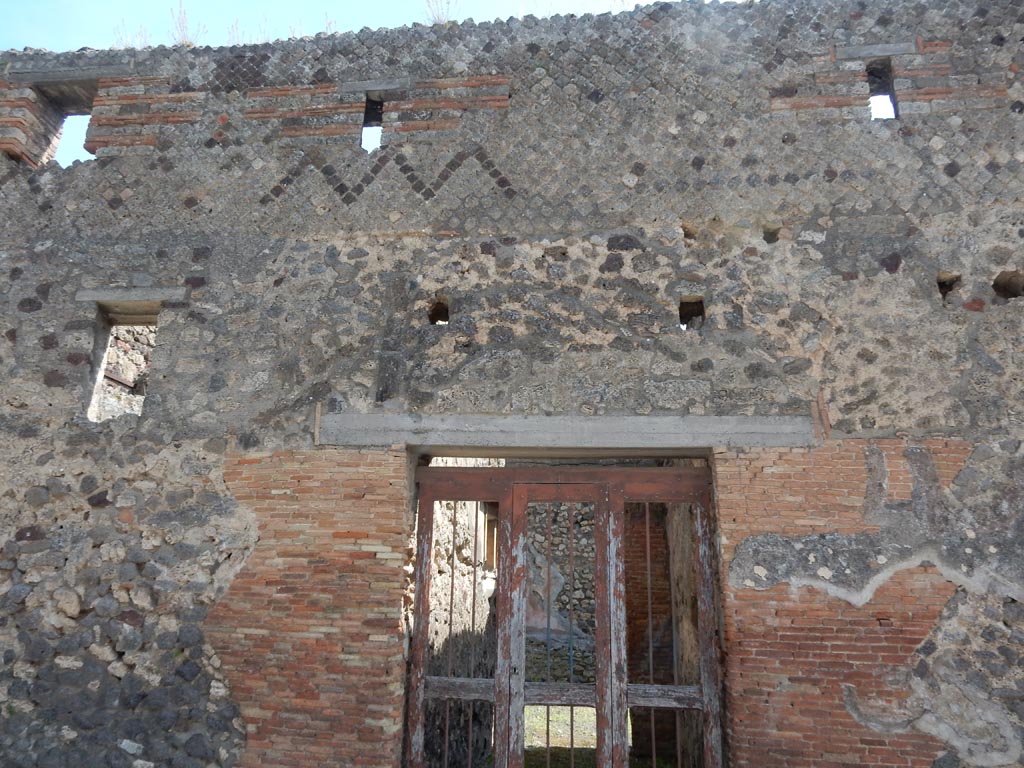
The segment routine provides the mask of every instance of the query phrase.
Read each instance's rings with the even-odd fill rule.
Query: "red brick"
[[[907,689],[890,689],[886,676],[913,663],[913,651],[927,637],[955,588],[932,568],[918,567],[899,572],[878,589],[870,603],[857,607],[809,587],[795,589],[784,583],[763,591],[724,587],[723,603],[726,653],[727,726],[734,767],[781,768],[796,765],[835,765],[929,767],[945,745],[923,734],[881,735],[857,724],[845,708],[839,683],[848,682],[873,698],[896,703],[908,697]],[[873,443],[885,454],[891,499],[906,499],[912,487],[904,440],[832,440],[808,450],[792,451],[781,449],[716,451],[714,465],[719,524],[725,543],[723,573],[727,573],[732,548],[746,537],[770,531],[796,537],[819,532],[854,533],[876,529],[864,519],[868,446]],[[922,444],[930,451],[943,485],[948,485],[963,466],[973,446],[958,440],[929,440]]]
[[[319,451],[229,456],[224,476],[239,503],[255,511],[261,535],[257,546],[211,614],[208,624],[211,641],[218,650],[232,693],[241,706],[248,736],[242,766],[398,766],[404,699],[403,599],[406,579],[402,561],[378,560],[375,553],[358,549],[369,540],[400,552],[406,549],[411,531],[407,518],[406,457],[403,451]],[[268,494],[268,488],[302,493],[298,496]],[[367,717],[390,723],[391,729],[367,724]],[[316,543],[297,544],[296,539],[311,536]],[[313,534],[308,521],[315,519],[321,530]],[[376,499],[364,498],[366,489],[373,489]],[[353,530],[353,520],[360,520],[359,530]],[[370,634],[388,639],[370,641]],[[322,501],[322,510],[309,507]],[[329,626],[338,632],[319,631]]]

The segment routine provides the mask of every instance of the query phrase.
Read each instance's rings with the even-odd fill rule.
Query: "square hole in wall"
[[[443,299],[437,299],[432,304],[428,310],[428,322],[432,325],[449,325],[450,313],[448,302]]]
[[[705,319],[705,309],[703,297],[694,295],[681,297],[679,303],[679,328],[682,330],[697,330],[702,327]]]
[[[115,304],[99,304],[94,351],[95,369],[97,373],[87,414],[90,421],[99,422],[127,414],[141,414],[146,392],[152,353],[155,343],[159,305],[148,302],[126,302]]]
[[[936,280],[937,286],[941,297],[944,301],[949,294],[953,292],[961,284],[962,278],[961,274],[945,270],[940,270],[937,275]]]

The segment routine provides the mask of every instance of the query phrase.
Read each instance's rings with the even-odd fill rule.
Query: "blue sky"
[[[454,21],[470,18],[480,21],[530,14],[541,16],[564,13],[619,11],[633,8],[632,0],[389,0],[377,3],[349,0],[333,3],[311,0],[253,0],[249,2],[180,0],[180,6],[188,20],[189,35],[198,45],[220,45],[255,42],[314,34],[324,31],[344,32],[363,28],[394,27],[429,21],[428,3],[447,8]],[[0,50],[34,47],[59,51],[90,47],[94,48],[170,44],[174,38],[175,19],[179,12],[179,0],[102,0],[90,4],[79,0],[31,0],[19,4],[16,12],[5,14],[0,30]]]

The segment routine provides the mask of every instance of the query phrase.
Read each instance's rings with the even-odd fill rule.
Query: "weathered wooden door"
[[[721,764],[720,687],[713,550],[707,516],[708,478],[705,468],[627,469],[475,469],[426,468],[418,471],[419,509],[414,632],[411,659],[406,763],[412,768],[575,766],[622,767],[636,765],[718,768]],[[672,596],[665,598],[671,567],[658,543],[668,545],[669,527],[651,524],[670,504],[684,509],[692,541],[688,542],[698,643],[699,679],[688,684],[673,670],[664,676],[654,637],[668,635],[668,655],[679,655]],[[698,745],[684,744],[678,714],[698,712]],[[654,714],[669,715],[670,749]],[[631,760],[630,743],[638,745]]]

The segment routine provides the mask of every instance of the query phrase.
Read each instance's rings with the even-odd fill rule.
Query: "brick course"
[[[918,37],[915,42],[893,45],[854,47],[839,57],[836,48],[816,59],[822,71],[817,71],[809,78],[788,83],[772,92],[769,100],[770,112],[779,114],[809,111],[812,118],[834,117],[859,120],[868,109],[868,85],[864,67],[871,59],[891,56],[895,81],[895,95],[898,103],[916,105],[906,111],[919,113],[956,111],[965,109],[990,109],[1005,108],[1009,96],[1007,70],[993,69],[985,73],[986,81],[964,77],[959,65],[950,55],[951,42],[945,41],[926,41]]]
[[[929,635],[955,588],[931,566],[902,570],[880,587],[867,604],[858,607],[813,588],[779,584],[767,590],[739,589],[728,584],[729,563],[735,546],[746,537],[769,531],[792,537],[824,532],[852,533],[877,531],[877,527],[865,519],[868,446],[877,446],[884,453],[888,471],[887,499],[909,499],[912,479],[903,454],[907,442],[898,439],[872,440],[833,440],[811,449],[719,451],[714,462],[717,502],[723,554],[723,612],[728,739],[735,768],[787,766],[929,766],[945,748],[941,741],[919,733],[883,734],[858,724],[844,704],[841,685],[852,684],[868,710],[874,705],[898,705],[907,695],[906,683],[916,647]],[[948,486],[972,450],[969,443],[952,440],[932,440],[921,443],[931,452],[942,484]]]
[[[241,766],[397,766],[401,746],[405,671],[403,613],[407,549],[411,532],[404,452],[318,450],[229,456],[224,477],[238,501],[257,515],[260,538],[253,552],[213,611],[207,626],[245,723],[248,743]]]
[[[726,678],[730,746],[735,767],[770,768],[788,766],[916,766],[928,768],[944,749],[942,741],[919,733],[881,734],[858,724],[844,706],[841,684],[851,684],[871,703],[898,704],[907,694],[899,682],[904,680],[915,649],[926,638],[955,588],[931,568],[915,568],[896,574],[866,606],[856,607],[811,588],[780,585],[766,591],[730,591],[725,596]]]
[[[14,159],[23,161],[34,168],[48,161],[55,150],[61,127],[63,116],[59,114],[33,89],[15,84],[0,81],[0,150]]]

